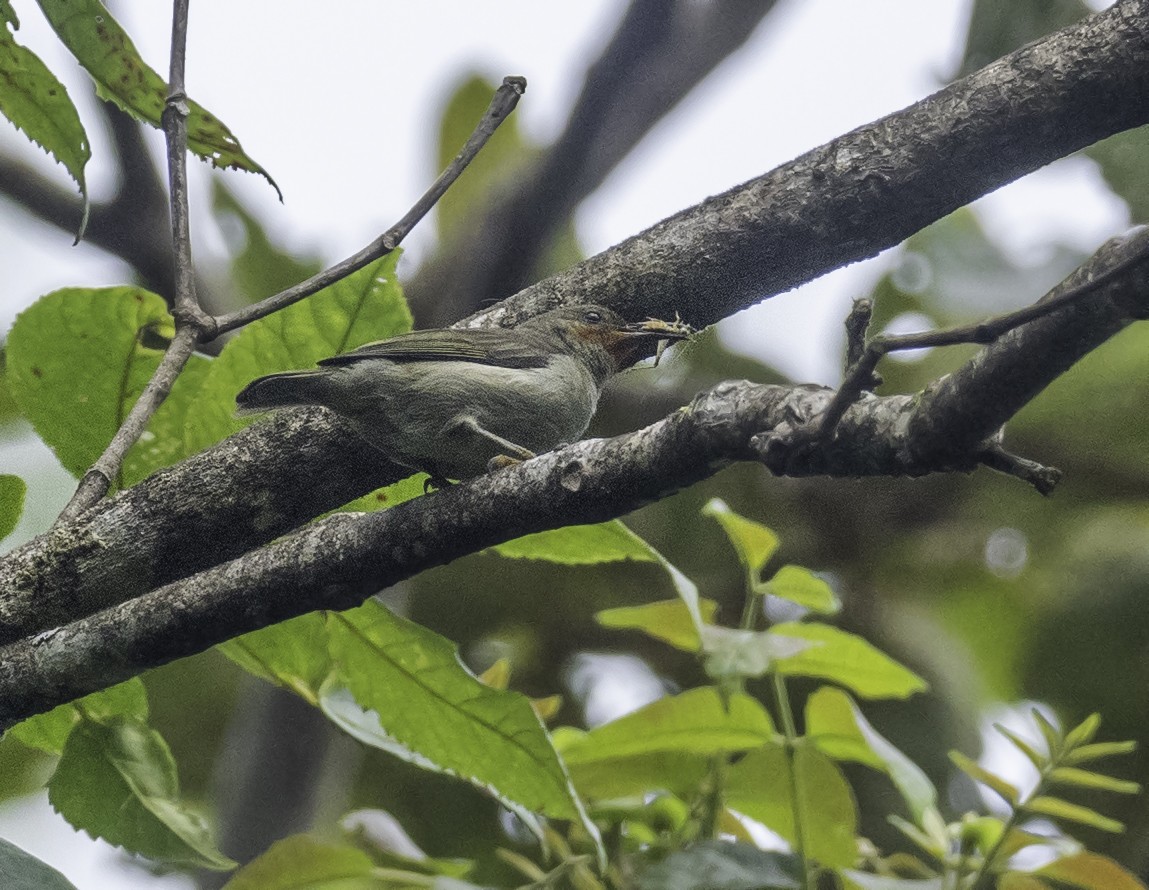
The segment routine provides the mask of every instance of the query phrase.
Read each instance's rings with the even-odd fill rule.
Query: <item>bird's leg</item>
[[[461,415],[452,421],[449,430],[453,432],[457,430],[465,430],[495,443],[505,453],[494,456],[488,463],[488,473],[525,460],[536,457],[535,453],[504,438],[484,428],[472,415]]]

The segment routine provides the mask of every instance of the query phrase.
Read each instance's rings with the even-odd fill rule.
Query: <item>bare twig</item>
[[[249,307],[218,318],[205,313],[197,302],[191,253],[186,158],[186,119],[188,111],[184,77],[188,0],[175,0],[169,94],[163,118],[168,150],[176,292],[173,302],[177,333],[151,380],[103,454],[84,476],[75,493],[57,519],[57,524],[77,517],[107,493],[129,449],[137,442],[157,408],[161,405],[197,345],[289,306],[346,276],[395,249],[457,179],[515,107],[527,87],[524,77],[507,76],[478,124],[458,154],[424,194],[399,221],[363,250],[305,281]]]
[[[76,517],[105,495],[119,473],[128,450],[138,441],[155,411],[164,401],[200,339],[208,318],[197,302],[191,252],[186,153],[188,108],[184,77],[189,0],[174,0],[168,93],[162,119],[167,145],[171,217],[175,271],[174,315],[176,323],[176,334],[150,381],[107,447],[93,466],[89,469],[57,520],[66,521]]]
[[[900,335],[881,335],[871,339],[860,356],[854,360],[834,398],[817,423],[813,437],[825,439],[832,435],[845,412],[865,391],[871,389],[876,367],[881,358],[894,351],[962,344],[990,344],[1006,333],[1032,321],[1046,316],[1080,300],[1149,258],[1149,248],[1119,261],[1085,282],[1017,310],[988,320],[943,330],[919,332]]]
[[[874,305],[872,300],[868,298],[862,298],[854,301],[845,323],[847,342],[846,367],[847,371],[861,360],[867,344],[866,334],[873,315]],[[880,381],[872,380],[867,388],[872,388]]]
[[[524,77],[511,76],[504,79],[483,117],[463,147],[434,183],[401,220],[356,254],[304,281],[264,300],[216,319],[213,336],[235,329],[292,304],[343,278],[395,249],[418,221],[422,219],[466,168],[517,104],[526,89],[526,81]]]

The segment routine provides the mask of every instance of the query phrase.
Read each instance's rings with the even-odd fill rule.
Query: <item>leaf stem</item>
[[[793,851],[800,861],[802,869],[802,890],[810,890],[814,887],[812,870],[807,856],[802,812],[800,783],[795,761],[795,751],[799,738],[784,679],[777,671],[771,671],[770,678],[774,698],[785,739],[784,747],[791,790],[791,802],[794,827]]]

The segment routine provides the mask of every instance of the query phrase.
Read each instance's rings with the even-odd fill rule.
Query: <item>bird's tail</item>
[[[247,385],[236,397],[237,414],[246,414],[283,407],[305,405],[323,405],[330,390],[329,370],[278,373],[258,378]]]

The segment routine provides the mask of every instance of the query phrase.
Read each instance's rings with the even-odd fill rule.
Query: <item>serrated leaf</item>
[[[1039,796],[1025,803],[1022,807],[1026,812],[1048,816],[1093,827],[1111,833],[1120,833],[1124,831],[1123,823],[1104,816],[1091,809],[1050,796]]]
[[[1059,858],[1033,873],[1057,882],[1086,890],[1145,890],[1145,884],[1115,861],[1103,855],[1090,852],[1082,852]]]
[[[166,81],[143,61],[131,40],[100,0],[38,0],[41,9],[55,32],[96,83],[99,94],[133,116],[159,128],[168,90]],[[187,138],[188,149],[216,167],[244,170],[262,175],[283,199],[277,185],[267,172],[244,152],[237,139],[221,121],[197,103],[188,99]]]
[[[683,651],[696,652],[701,649],[701,640],[687,606],[682,600],[675,599],[628,607],[619,607],[598,612],[594,619],[602,626],[614,629],[634,629],[639,630],[654,638],[662,640]],[[717,612],[717,603],[711,600],[699,599],[699,608],[702,619],[707,625],[712,622]]]
[[[1033,765],[1040,771],[1044,770],[1049,764],[1049,759],[1035,748],[1027,741],[1007,727],[1001,724],[996,723],[992,725],[996,731],[1009,741],[1030,760]]]
[[[205,822],[180,802],[175,764],[168,746],[158,734],[139,719],[121,718],[104,723],[84,720],[70,734],[48,788],[50,804],[75,827],[112,844],[162,862],[225,871],[236,864],[216,850]]]
[[[725,502],[718,498],[712,498],[701,510],[702,514],[715,519],[720,524],[737,553],[747,575],[748,584],[752,587],[761,581],[761,573],[778,548],[779,542],[776,534],[766,526],[735,513]]]
[[[857,807],[848,784],[837,765],[810,745],[799,745],[793,751],[793,771],[782,743],[774,743],[752,751],[728,769],[726,787],[728,806],[762,823],[792,843],[796,840],[794,820],[795,784],[802,820],[802,832],[806,855],[825,866],[848,867],[855,864],[857,857]]]
[[[142,346],[139,335],[149,329],[164,335],[172,334],[172,321],[162,297],[137,287],[121,286],[95,289],[67,288],[45,295],[18,316],[7,341],[8,383],[13,397],[42,439],[52,448],[66,469],[78,476],[87,470],[107,446],[159,363],[162,352]]]
[[[1117,779],[1109,776],[1073,767],[1059,767],[1054,769],[1047,774],[1047,780],[1053,784],[1057,784],[1105,790],[1125,794],[1135,794],[1140,792],[1141,788],[1140,784],[1136,782]]]
[[[795,856],[774,851],[764,851],[748,844],[717,841],[704,841],[673,853],[657,863],[639,871],[634,884],[636,890],[698,890],[705,887],[714,890],[797,890],[801,885],[801,863]]]
[[[107,689],[95,692],[75,701],[60,705],[45,713],[33,716],[12,727],[9,731],[11,735],[26,745],[57,755],[61,754],[72,730],[84,717],[104,721],[118,717],[131,717],[142,721],[148,718],[149,708],[146,690],[141,678],[135,677]]]
[[[564,747],[563,758],[570,765],[660,752],[677,752],[708,755],[749,750],[773,740],[777,735],[770,717],[758,701],[742,693],[736,693],[724,698],[716,688],[707,686],[660,699],[624,716],[595,728],[577,741]]]
[[[10,842],[0,839],[0,885],[7,890],[77,890],[77,888],[58,871]]]
[[[305,835],[294,835],[275,842],[261,855],[237,871],[224,887],[224,890],[321,890],[338,882],[350,882],[357,878],[364,879],[363,887],[379,885],[367,882],[375,867],[371,858],[365,852],[350,845],[325,841]],[[352,890],[361,885],[339,883],[339,886]]]
[[[1013,785],[1004,779],[981,766],[975,761],[958,751],[949,751],[949,758],[960,769],[976,781],[990,788],[1002,797],[1012,806],[1016,807],[1020,796],[1019,790]]]
[[[320,612],[312,612],[243,635],[218,645],[218,650],[253,675],[282,686],[314,705],[318,704],[319,689],[332,669],[332,662],[328,650],[328,636],[326,619]]]
[[[713,679],[722,680],[763,677],[781,659],[790,658],[820,643],[791,637],[771,631],[754,631],[709,625],[703,628],[702,647],[706,654],[704,665],[707,675]]]
[[[923,679],[860,637],[823,624],[787,622],[775,625],[771,633],[820,643],[793,656],[775,662],[775,669],[780,675],[814,677],[831,681],[847,688],[865,698],[904,698],[927,689],[928,685]]]
[[[304,300],[246,326],[215,359],[192,404],[185,429],[186,452],[195,454],[248,425],[253,418],[235,418],[235,395],[257,376],[281,371],[310,368],[323,358],[409,330],[412,320],[395,273],[399,251],[395,251]]]
[[[821,615],[835,615],[841,610],[841,603],[829,584],[808,569],[793,565],[784,565],[770,580],[761,586],[760,592],[781,598]]]
[[[1091,742],[1095,736],[1101,724],[1101,716],[1096,712],[1087,717],[1077,726],[1065,735],[1064,741],[1065,749],[1069,750]]]
[[[1060,761],[1067,765],[1075,765],[1107,757],[1133,753],[1137,748],[1137,742],[1132,740],[1123,741],[1095,743],[1082,746],[1066,753]]]
[[[526,697],[514,692],[495,690],[484,685],[460,664],[453,644],[423,627],[394,615],[373,600],[356,610],[328,615],[330,649],[337,666],[335,676],[365,711],[375,711],[378,729],[439,771],[454,774],[522,809],[559,818],[585,820],[585,814],[545,730]],[[321,690],[321,703],[328,712],[327,694]]]
[[[90,145],[79,115],[64,86],[38,56],[15,41],[14,36],[4,22],[0,22],[0,104],[0,113],[6,117],[33,142],[41,147],[57,162],[61,164],[76,183],[84,202],[83,219],[87,219],[89,201],[84,169],[91,155]],[[2,18],[11,22],[15,16],[5,14]]]
[[[11,534],[18,524],[23,511],[26,489],[26,484],[22,478],[9,474],[0,474],[0,540]]]
[[[887,773],[905,800],[915,820],[920,820],[926,809],[937,805],[937,792],[927,775],[910,759],[874,729],[848,694],[838,689],[823,686],[812,694],[806,704],[806,737],[820,750],[832,758],[854,760]]]
[[[623,561],[654,562],[657,558],[647,543],[617,519],[604,523],[561,528],[532,534],[495,546],[492,551],[506,558],[541,560],[567,565],[585,565]]]

